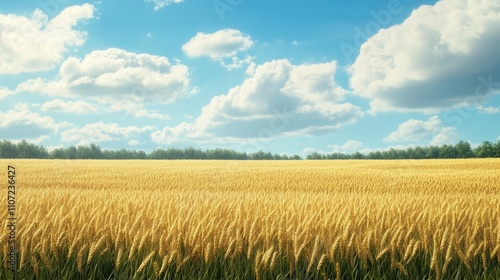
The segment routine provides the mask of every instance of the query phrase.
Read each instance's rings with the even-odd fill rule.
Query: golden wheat
[[[136,273],[140,273],[145,267],[149,262],[154,255],[155,255],[155,251],[151,251],[153,252],[150,252],[140,265]]]
[[[231,169],[233,162],[173,161],[67,161],[11,160],[23,174],[18,187],[23,193],[18,202],[24,222],[18,233],[22,235],[20,267],[26,264],[38,275],[42,269],[52,270],[55,262],[67,262],[64,258],[76,260],[77,269],[81,272],[89,265],[95,265],[96,256],[113,255],[116,271],[126,264],[137,263],[136,274],[149,270],[157,276],[164,274],[170,266],[179,272],[187,262],[198,260],[208,263],[218,258],[228,262],[243,258],[253,264],[256,275],[279,268],[283,269],[282,259],[286,259],[292,272],[302,266],[310,273],[334,266],[332,278],[341,278],[341,272],[356,261],[365,267],[388,261],[393,269],[407,276],[411,263],[418,259],[426,259],[427,271],[433,271],[437,278],[445,276],[452,263],[459,262],[469,269],[487,270],[500,264],[500,187],[498,180],[500,160],[359,161],[238,162],[239,169]],[[8,236],[2,231],[0,242],[7,243]],[[3,246],[4,261],[8,250]],[[6,219],[5,210],[0,217]]]

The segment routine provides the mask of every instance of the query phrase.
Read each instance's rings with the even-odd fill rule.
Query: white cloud
[[[288,60],[276,60],[258,66],[252,76],[248,78],[240,85],[233,88],[225,95],[214,97],[208,105],[203,108],[200,116],[192,123],[183,123],[175,127],[167,127],[163,130],[152,133],[152,138],[154,142],[165,144],[186,139],[202,141],[212,140],[219,143],[225,141],[238,143],[243,139],[249,141],[308,134],[329,133],[343,126],[355,123],[363,114],[359,108],[349,103],[341,103],[346,92],[334,82],[334,76],[336,69],[336,62],[314,64],[292,65]]]
[[[3,139],[12,140],[16,140],[29,139],[33,142],[39,142],[44,139],[45,139],[50,135],[56,133],[63,128],[70,126],[70,124],[66,122],[58,123],[55,120],[48,116],[43,116],[37,113],[31,112],[26,104],[17,104],[14,109],[7,112],[0,112],[0,133]]]
[[[165,127],[164,129],[155,131],[151,133],[151,137],[152,141],[158,144],[171,144],[177,142],[181,142],[199,139],[203,139],[203,136],[207,137],[200,132],[197,132],[194,124],[184,122],[174,127]]]
[[[341,146],[342,150],[349,151],[355,150],[360,148],[363,147],[363,143],[355,140],[350,140],[346,142]]]
[[[106,142],[124,140],[136,140],[131,137],[137,137],[142,134],[148,133],[154,130],[155,128],[151,126],[143,127],[142,128],[135,126],[122,127],[115,123],[110,123],[98,122],[85,125],[84,127],[74,128],[61,132],[61,140],[64,142],[78,142],[78,145],[87,145],[94,143]]]
[[[95,7],[89,4],[85,4],[80,6],[74,6],[64,9],[59,15],[55,16],[52,20],[48,21],[48,16],[38,9],[29,18],[12,14],[5,15],[0,13],[0,74],[15,74],[27,72],[47,71],[53,68],[62,61],[63,57],[71,48],[80,46],[85,42],[86,33],[77,29],[78,24],[84,20],[93,18]]]
[[[52,146],[47,146],[45,147],[49,153],[57,149],[65,148],[64,145],[50,145]]]
[[[294,66],[292,70],[289,74],[289,78],[282,89],[286,94],[291,95],[317,105],[319,106],[323,102],[335,102],[342,101],[347,93],[344,89],[337,85],[333,78],[337,66],[335,62],[329,62],[331,63],[313,64],[303,64],[298,66]]]
[[[8,88],[0,86],[0,100],[7,98],[7,97],[15,94],[15,92],[8,89]]]
[[[139,145],[139,141],[137,140],[130,140],[128,143],[128,145],[132,146],[136,146]]]
[[[498,43],[500,36],[500,2],[493,0],[474,1],[470,0],[440,0],[433,6],[424,5],[414,11],[402,24],[381,30],[362,45],[359,56],[350,68],[351,75],[350,84],[355,93],[371,100],[372,111],[403,110],[409,111],[416,110],[421,111],[436,110],[466,103],[482,104],[490,94],[500,92],[500,49]]]
[[[245,72],[248,76],[250,76],[254,75],[256,69],[256,65],[257,66],[255,62],[251,62],[247,68]]]
[[[102,109],[103,112],[124,112],[132,115],[137,118],[145,118],[158,119],[167,121],[171,119],[168,114],[161,113],[157,111],[145,109],[143,104],[131,102],[117,102],[109,105],[106,109]]]
[[[433,136],[441,130],[441,121],[438,116],[433,116],[427,121],[423,121],[419,120],[411,119],[399,125],[398,129],[385,138],[383,142],[399,142],[414,141],[412,142],[420,141]]]
[[[249,35],[245,35],[238,30],[230,29],[224,29],[211,33],[198,33],[186,43],[182,46],[182,50],[190,57],[201,57],[206,56],[218,62],[223,66],[229,69],[235,69],[240,68],[244,65],[251,64],[253,58],[247,55],[242,59],[239,54],[249,49],[254,43]]]
[[[347,150],[355,150],[361,148],[363,145],[363,143],[358,141],[352,140],[348,140],[342,147],[342,149]]]
[[[154,119],[158,119],[167,121],[171,119],[170,118],[168,115],[168,114],[159,113],[158,111],[152,111],[144,109],[140,109],[142,110],[138,110],[135,114],[135,117],[139,118],[141,117]]]
[[[253,62],[253,57],[247,55],[243,58],[240,58],[236,56],[232,57],[231,58],[230,60],[226,61],[224,59],[220,59],[220,64],[224,67],[229,70],[239,69],[243,67],[244,65],[248,65],[250,66]]]
[[[253,45],[252,39],[248,36],[243,35],[240,31],[232,29],[223,29],[225,30],[220,30],[213,33],[204,33],[200,32],[188,42],[182,46],[183,51],[189,56],[196,57],[208,56],[214,59],[233,57],[239,52],[245,51]]]
[[[156,5],[155,6],[154,10],[156,11],[171,4],[176,3],[181,3],[185,1],[183,0],[145,0],[145,2],[150,3],[148,2],[152,2]]]
[[[458,135],[455,128],[451,127],[445,127],[434,137],[430,143],[431,145],[435,145],[452,144],[456,143],[458,140]]]
[[[318,150],[314,148],[304,148],[302,152],[302,154],[305,158],[306,157],[311,154],[315,152],[318,152]]]
[[[485,114],[496,114],[500,113],[500,107],[487,107],[479,106],[478,109],[479,112]]]
[[[474,149],[475,149],[483,143],[479,143],[473,142],[469,140],[468,140],[464,142],[468,142],[473,150]],[[454,144],[456,142],[455,140]]]
[[[56,111],[65,113],[78,114],[76,115],[86,114],[97,113],[98,109],[97,107],[84,101],[78,100],[80,101],[65,101],[58,99],[54,99],[56,100],[49,101],[45,103],[41,106],[41,111]]]
[[[359,150],[362,146],[363,148],[363,143],[355,140],[350,140],[341,145],[334,145],[328,146],[332,148],[333,152],[350,152]]]
[[[26,81],[17,87],[17,91],[23,91],[46,94],[56,96],[68,96],[93,99],[110,103],[125,102],[159,102],[164,103],[173,102],[177,97],[191,93],[189,86],[189,71],[187,66],[180,64],[171,64],[166,57],[157,56],[146,54],[137,54],[119,49],[111,48],[112,49],[94,51],[87,55],[81,60],[74,57],[68,58],[60,67],[58,78],[52,81],[47,81],[40,78]]]
[[[424,142],[433,145],[452,144],[458,141],[458,135],[456,129],[452,127],[442,127],[442,123],[438,116],[432,116],[426,121],[417,120],[411,119],[399,125],[398,129],[385,138],[383,142]]]
[[[81,100],[75,101],[66,101],[58,99],[46,102],[40,106],[42,111],[55,111],[70,114],[82,115],[84,114],[111,113],[124,112],[132,115],[137,118],[145,118],[158,119],[167,121],[170,120],[168,114],[160,113],[156,111],[145,109],[144,105],[130,102],[123,102],[112,104],[108,104],[102,103],[98,105],[92,104]]]

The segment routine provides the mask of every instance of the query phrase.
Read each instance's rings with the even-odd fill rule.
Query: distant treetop
[[[253,153],[239,152],[228,149],[213,149],[203,150],[190,147],[183,149],[176,148],[156,149],[149,154],[143,151],[121,149],[117,150],[103,150],[93,143],[88,146],[71,146],[64,148],[57,148],[49,152],[46,148],[28,142],[23,140],[16,144],[3,139],[0,143],[0,158],[67,159],[162,159],[166,160],[183,159],[218,160],[301,160],[300,155],[280,155],[269,152],[259,151]],[[496,143],[485,141],[473,150],[468,142],[461,141],[454,145],[428,146],[419,146],[406,149],[394,149],[373,151],[367,154],[357,152],[350,154],[340,153],[322,154],[315,151],[306,157],[311,160],[342,159],[425,159],[478,158],[500,158],[500,140]]]
[[[71,146],[64,148],[57,148],[49,152],[46,148],[29,143],[23,140],[17,144],[4,140],[0,142],[0,158],[46,159],[163,159],[167,160],[182,159],[226,160],[301,160],[302,158],[298,155],[285,155],[273,154],[269,152],[260,151],[252,153],[240,152],[228,149],[220,149],[204,150],[192,148],[178,149],[179,148],[157,149],[148,154],[143,151],[121,149],[117,150],[103,150],[98,146],[94,144],[87,146]]]

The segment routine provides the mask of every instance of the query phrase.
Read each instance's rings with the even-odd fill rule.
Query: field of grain
[[[469,160],[375,161],[75,161],[53,160],[0,160],[7,182],[7,165],[15,165],[17,173],[17,213],[18,279],[443,279],[500,279],[500,160]],[[8,229],[0,230],[1,261],[0,279],[7,279]],[[5,202],[0,218],[7,222],[7,207]],[[7,184],[4,193],[7,198]]]

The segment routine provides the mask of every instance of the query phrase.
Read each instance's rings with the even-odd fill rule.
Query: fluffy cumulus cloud
[[[91,19],[94,15],[94,6],[86,4],[79,6],[74,6],[66,8],[59,14],[49,21],[48,16],[38,9],[29,17],[10,14],[0,14],[0,74],[15,74],[27,72],[45,71],[53,68],[62,61],[65,53],[72,48],[80,46],[85,42],[86,33],[78,29],[78,24],[86,19]]]
[[[50,101],[46,102],[41,106],[41,111],[54,111],[66,113],[77,114],[76,115],[98,113],[98,108],[91,104],[84,101],[65,101],[57,99]]]
[[[0,86],[0,100],[4,99],[11,95],[15,94],[15,92],[8,89],[8,88]]]
[[[167,144],[182,139],[200,140],[213,139],[217,141],[239,141],[243,139],[268,139],[283,136],[292,136],[306,134],[328,133],[346,125],[355,123],[363,114],[360,108],[343,101],[347,92],[334,82],[334,75],[337,67],[336,62],[313,64],[294,65],[287,60],[276,60],[258,66],[252,76],[246,79],[242,84],[231,89],[227,94],[214,97],[208,105],[203,108],[200,116],[192,123],[183,123],[175,127],[169,127],[151,134],[154,142]]]
[[[370,99],[373,111],[401,110],[412,111],[427,111],[465,104],[484,102],[492,94],[500,92],[500,49],[497,44],[500,39],[500,2],[496,0],[446,0],[437,2],[434,6],[424,5],[417,9],[401,24],[380,31],[362,45],[359,56],[350,68],[351,75],[350,84],[355,93]]]
[[[85,114],[108,113],[118,113],[123,112],[127,114],[130,114],[137,118],[145,118],[158,119],[167,121],[171,119],[168,114],[164,114],[157,111],[145,109],[145,105],[131,102],[123,102],[110,104],[100,103],[94,104],[80,100],[74,101],[67,101],[59,99],[55,99],[44,103],[40,106],[41,110],[47,112],[59,112],[69,114],[81,115]]]
[[[26,81],[17,87],[17,91],[22,91],[45,94],[56,96],[69,96],[81,98],[88,98],[112,103],[119,102],[159,102],[166,103],[174,101],[179,96],[191,93],[189,85],[189,72],[188,67],[179,63],[172,64],[166,57],[157,56],[146,54],[138,54],[114,48],[94,51],[81,59],[73,57],[67,59],[60,67],[59,74],[56,80],[49,81],[39,78]]]
[[[356,151],[363,147],[363,143],[359,141],[354,140],[350,140],[341,145],[333,145],[329,147],[331,147],[333,152],[351,152]]]
[[[153,111],[144,109],[139,109],[141,110],[137,110],[134,114],[136,118],[146,118],[157,119],[167,121],[171,120],[168,114],[161,113],[157,111]]]
[[[477,108],[480,113],[487,114],[496,114],[500,113],[500,107],[491,107],[493,106],[486,107],[480,106]]]
[[[14,109],[7,112],[0,112],[0,133],[3,139],[12,140],[20,140],[25,139],[34,142],[38,142],[49,137],[49,135],[56,133],[66,127],[70,126],[70,124],[66,122],[59,123],[50,117],[48,116],[43,116],[37,113],[31,112],[26,104],[18,104]]]
[[[420,141],[429,137],[439,132],[441,128],[441,121],[438,116],[434,116],[425,121],[411,119],[399,125],[398,129],[390,134],[390,135],[383,140],[386,142],[393,142],[416,141]]]
[[[363,143],[358,141],[352,140],[348,140],[342,147],[342,149],[349,150],[355,150],[361,148],[363,145]]]
[[[190,57],[201,57],[205,56],[219,62],[225,67],[229,69],[233,69],[240,68],[244,65],[251,64],[252,58],[247,55],[241,58],[241,53],[247,51],[254,43],[250,36],[244,34],[238,30],[230,29],[225,29],[210,33],[198,33],[186,43],[182,46],[182,50]]]
[[[456,140],[457,136],[455,128],[447,127],[443,127],[440,118],[437,116],[432,116],[426,121],[411,119],[399,125],[398,129],[385,138],[384,141],[389,143],[398,142],[418,142],[430,140],[430,144],[434,145],[451,143]]]
[[[132,141],[137,140],[136,138],[153,131],[155,128],[151,126],[143,127],[132,126],[122,127],[115,123],[110,123],[98,122],[85,125],[86,126],[69,129],[61,132],[61,139],[63,142],[76,143],[79,145],[88,145],[92,143],[96,143],[125,140]]]
[[[458,140],[458,134],[455,128],[451,127],[445,127],[441,129],[441,130],[438,134],[434,136],[430,143],[432,145],[455,144]]]
[[[155,10],[158,10],[171,4],[184,2],[184,0],[145,0],[145,2],[150,3],[148,2],[153,2],[155,5]]]
[[[163,113],[153,110],[149,110],[145,108],[144,104],[137,103],[131,102],[120,102],[111,104],[106,108],[101,109],[102,112],[112,112],[110,113],[123,112],[133,115],[137,118],[145,118],[158,119],[167,121],[171,119],[168,114]]]

